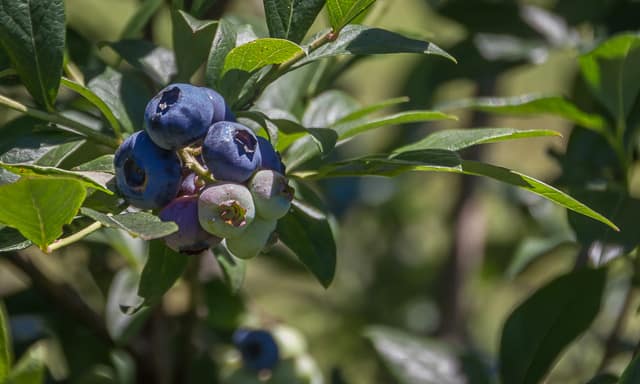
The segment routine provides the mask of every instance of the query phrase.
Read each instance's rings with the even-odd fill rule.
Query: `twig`
[[[77,121],[68,118],[58,113],[45,112],[28,106],[17,101],[2,95],[0,95],[0,105],[1,105],[39,119],[61,125],[67,127],[73,131],[94,141],[116,149],[119,145],[118,141],[114,138],[103,134]]]
[[[67,237],[59,239],[47,247],[46,251],[49,253],[78,241],[82,239],[88,235],[94,232],[102,227],[102,223],[98,222],[94,222],[94,223],[75,233]]]
[[[193,155],[191,151],[186,148],[184,148],[180,150],[179,149],[178,154],[186,167],[195,173],[203,179],[211,182],[215,182],[216,180],[208,170],[203,167]]]

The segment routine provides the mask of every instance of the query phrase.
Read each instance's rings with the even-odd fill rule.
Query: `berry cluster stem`
[[[182,161],[185,166],[203,179],[210,182],[215,182],[216,180],[208,170],[203,167],[193,155],[193,151],[185,148],[178,150],[178,154]]]
[[[47,112],[28,106],[17,101],[2,95],[0,95],[0,104],[11,109],[21,112],[29,116],[63,126],[69,128],[67,129],[57,127],[62,130],[69,130],[86,137],[91,140],[115,149],[119,147],[119,142],[115,138],[108,136],[96,131],[90,127],[79,122],[66,117],[58,113],[52,112]]]

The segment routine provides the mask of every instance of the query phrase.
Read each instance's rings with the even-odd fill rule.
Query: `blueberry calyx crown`
[[[147,176],[145,170],[138,165],[135,160],[131,158],[127,158],[124,164],[124,175],[126,182],[133,190],[141,192],[145,189],[147,182]]]
[[[156,113],[165,113],[168,108],[177,102],[180,96],[181,90],[177,87],[173,87],[163,92],[162,91],[162,96],[156,110]]]
[[[251,160],[252,160],[257,148],[257,142],[256,138],[247,131],[241,130],[237,130],[234,135],[234,140],[238,148],[239,154],[247,156]]]
[[[218,210],[220,218],[227,224],[231,225],[235,227],[243,227],[246,223],[246,209],[239,204],[236,200],[230,200],[219,204]]]

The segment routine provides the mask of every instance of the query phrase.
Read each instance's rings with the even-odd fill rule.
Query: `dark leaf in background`
[[[145,308],[132,314],[127,313],[127,309],[139,307],[144,300],[137,295],[140,277],[137,272],[125,268],[117,272],[114,277],[109,288],[105,310],[105,324],[111,338],[119,345],[126,345],[128,342],[140,329],[150,313],[148,309]]]
[[[640,243],[636,230],[637,219],[640,214],[640,200],[631,197],[622,192],[589,190],[581,189],[572,189],[571,194],[613,220],[620,228],[619,232],[614,231],[610,228],[571,212],[568,217],[571,226],[575,232],[578,241],[585,247],[591,246],[595,243],[600,243],[601,247],[592,249],[592,259],[597,264],[609,261],[610,257],[602,257],[607,249],[618,248],[617,255],[628,253]],[[598,255],[596,251],[600,251],[603,255]]]
[[[599,311],[606,278],[606,270],[585,268],[560,276],[538,290],[517,307],[508,318],[503,328],[500,347],[500,372],[503,382],[515,384],[528,384],[539,383],[547,374],[563,350],[590,326]]]
[[[460,362],[454,353],[442,345],[432,341],[424,340],[416,336],[386,327],[376,326],[366,328],[365,335],[372,343],[374,347],[392,374],[403,384],[462,384],[467,382],[462,369]]]
[[[336,246],[333,234],[326,214],[305,203],[294,200],[290,212],[284,217],[279,220],[276,231],[280,239],[287,247],[293,251],[302,262],[326,289],[331,283],[335,274],[336,260]]]
[[[25,239],[16,229],[9,227],[2,227],[0,230],[0,253],[16,251],[24,249],[32,245],[31,241]]]
[[[346,25],[356,18],[368,8],[375,3],[376,0],[327,0],[327,8],[331,25],[334,31],[339,31]]]
[[[138,289],[138,295],[145,300],[142,305],[151,306],[159,302],[164,294],[170,289],[183,273],[189,260],[188,256],[181,254],[175,252],[166,246],[162,240],[155,240],[150,243],[149,255],[140,277],[140,281]]]
[[[377,28],[368,27],[359,25],[348,25],[343,29],[338,38],[334,41],[324,45],[312,52],[306,57],[295,64],[294,69],[317,60],[334,56],[343,55],[367,55],[382,54],[405,53],[415,53],[440,56],[455,62],[455,58],[431,42],[409,38],[397,33]]]
[[[126,39],[117,42],[107,43],[102,43],[102,46],[108,46],[133,67],[141,71],[157,84],[161,86],[166,86],[177,72],[176,61],[173,52],[165,48],[156,46],[152,43],[145,40]]]
[[[65,42],[65,17],[63,0],[13,0],[0,4],[0,42],[8,54],[23,83],[37,102],[49,110],[53,110],[62,73],[63,57]]]
[[[184,12],[179,10],[173,10],[171,14],[173,39],[173,44],[178,72],[176,81],[187,82],[194,73],[206,60],[217,28],[218,23],[210,20],[199,20]]]
[[[155,13],[160,9],[163,3],[163,0],[143,0],[137,11],[130,17],[121,35],[121,39],[134,38],[138,36],[150,21]]]
[[[143,81],[132,73],[122,73],[110,67],[106,67],[102,72],[88,81],[87,87],[105,102],[113,113],[122,126],[125,131],[132,132],[142,129],[142,125],[144,110],[147,102],[152,96],[150,91]]]
[[[313,23],[324,4],[327,0],[264,0],[264,6],[267,23],[271,37],[287,39],[296,43],[300,43]]]
[[[246,261],[236,257],[231,254],[223,247],[218,247],[212,251],[223,273],[224,281],[229,288],[232,294],[237,294],[240,290],[244,281],[246,272]]]
[[[218,82],[220,78],[224,64],[225,59],[228,54],[236,45],[236,29],[229,21],[223,18],[218,21],[218,25],[209,52],[205,70],[205,82],[207,86],[214,89],[218,89]]]
[[[583,76],[598,100],[605,106],[618,124],[623,124],[629,113],[640,91],[640,73],[637,69],[640,65],[640,34],[632,33],[627,33],[612,37],[599,45],[591,51],[582,55],[579,60]]]

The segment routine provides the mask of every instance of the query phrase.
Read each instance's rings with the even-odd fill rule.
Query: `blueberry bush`
[[[265,0],[261,2],[206,0],[83,2],[70,0],[14,0],[0,3],[0,296],[0,383],[331,383],[637,383],[640,369],[639,344],[627,333],[627,321],[634,316],[640,265],[634,224],[640,209],[636,196],[640,119],[640,39],[637,1],[566,1],[414,0],[465,31],[441,46],[401,29],[382,27],[387,12],[407,4],[381,0]],[[408,218],[428,214],[411,208],[412,200],[445,206],[453,199],[450,254],[435,268],[397,266],[416,248],[405,237],[408,225],[436,243],[431,233]],[[403,95],[362,105],[343,80],[356,75],[359,84],[392,75],[368,73],[366,62],[395,54],[411,54],[411,64],[391,71],[404,72]],[[491,195],[504,210],[518,211],[502,221],[512,241],[498,252],[478,242],[469,207],[481,192],[483,179],[490,180]],[[513,146],[549,138],[560,142],[564,133],[567,148],[552,147],[557,177],[550,183],[490,160],[491,148],[511,148],[522,167],[535,162],[535,147]],[[506,76],[529,67],[554,71],[553,58],[564,57],[563,88],[556,92],[504,95],[499,86]],[[398,181],[404,190],[349,222],[349,214],[368,191],[374,200],[386,193],[379,177]],[[468,301],[486,302],[506,281],[524,282],[506,304],[497,299],[504,317],[484,317],[493,307],[472,308]],[[345,298],[328,303],[317,293],[307,306],[296,307],[296,290],[305,291],[309,279]],[[499,327],[495,351],[481,342],[475,324],[486,320]],[[461,181],[434,195],[419,180],[435,180],[442,173]],[[251,297],[273,289],[280,297],[261,305]],[[313,332],[330,350],[317,359],[314,338],[304,334]],[[383,130],[389,132],[378,145],[364,145]],[[258,277],[267,281],[259,290],[244,287]],[[332,285],[343,265],[352,276]],[[488,260],[474,263],[471,255],[485,252]],[[406,323],[394,317],[407,305]],[[125,16],[116,33],[104,32]],[[296,315],[322,319],[297,322]],[[534,128],[519,117],[534,117]],[[82,24],[93,17],[97,25]]]

